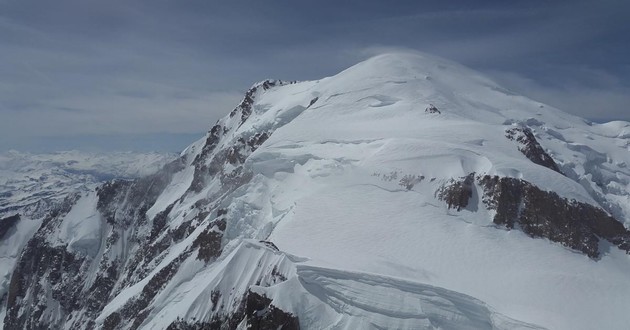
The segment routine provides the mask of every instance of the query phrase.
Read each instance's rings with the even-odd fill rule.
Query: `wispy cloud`
[[[576,114],[591,118],[630,119],[624,105],[629,104],[630,48],[627,43],[630,25],[627,20],[630,2],[619,0],[557,2],[531,1],[522,3],[453,1],[398,1],[394,4],[362,1],[323,1],[316,4],[287,2],[141,1],[106,1],[61,0],[52,2],[16,1],[0,1],[0,139],[87,134],[127,134],[165,132],[176,134],[205,131],[209,125],[229,111],[253,82],[268,78],[306,80],[331,75],[378,51],[402,48],[417,50],[446,57],[485,72],[511,89]]]
[[[566,76],[560,76],[550,82],[545,83],[510,72],[497,71],[487,72],[490,76],[503,85],[508,86],[513,90],[518,90],[521,94],[582,117],[601,122],[613,120],[630,120],[630,88],[619,83],[617,77],[611,76],[605,72],[590,69],[586,69],[579,73],[570,74],[567,76],[586,75],[588,76],[569,80],[568,82]]]

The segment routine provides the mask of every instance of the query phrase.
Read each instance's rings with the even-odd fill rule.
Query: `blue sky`
[[[630,0],[573,1],[328,1],[307,2],[287,1],[124,1],[64,0],[54,1],[0,0],[0,150],[13,149],[38,151],[72,149],[178,150],[205,132],[213,122],[234,107],[251,84],[266,78],[293,80],[315,79],[330,75],[380,52],[396,49],[417,50],[452,59],[482,72],[514,91],[592,120],[630,119]]]

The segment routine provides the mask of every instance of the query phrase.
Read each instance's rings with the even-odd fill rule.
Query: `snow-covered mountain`
[[[177,155],[162,153],[143,153],[115,152],[102,154],[73,151],[38,154],[10,151],[0,155],[0,297],[2,297],[0,319],[4,319],[4,309],[6,301],[6,295],[13,268],[21,250],[41,224],[43,219],[52,211],[64,203],[68,203],[75,199],[75,195],[93,191],[100,183],[114,178],[129,179],[140,177],[156,172],[167,163],[175,159]]]
[[[386,54],[364,61],[332,77],[306,82],[265,81],[254,85],[231,113],[211,127],[207,135],[184,150],[180,157],[156,173],[137,180],[113,180],[66,202],[47,216],[23,250],[6,289],[5,329],[38,328],[93,329],[281,329],[626,329],[630,323],[630,232],[626,227],[630,225],[630,122],[595,124],[510,92],[474,71],[445,60],[419,54]]]

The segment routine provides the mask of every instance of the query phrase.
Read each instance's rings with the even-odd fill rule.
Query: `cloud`
[[[14,137],[67,135],[80,134],[137,133],[167,132],[178,133],[205,132],[214,121],[231,110],[243,96],[239,93],[222,92],[208,93],[202,97],[178,98],[166,97],[140,98],[121,95],[117,96],[109,95],[105,97],[90,96],[76,96],[54,100],[44,105],[38,105],[31,109],[15,111],[0,122],[0,131]],[[61,131],[64,126],[71,129]]]
[[[630,121],[630,88],[619,84],[617,77],[601,71],[590,69],[585,69],[571,75],[584,75],[589,76],[567,81],[565,76],[556,77],[553,81],[543,84],[536,80],[519,75],[512,72],[492,71],[488,73],[494,80],[511,89],[531,98],[551,105],[564,111],[589,119],[602,122],[614,120],[623,120]]]
[[[333,75],[378,51],[403,48],[422,51],[451,59],[486,73],[515,91],[589,118],[629,119],[623,106],[627,101],[630,72],[630,49],[626,39],[630,31],[626,13],[630,3],[619,0],[557,2],[531,1],[527,3],[451,1],[397,1],[395,4],[359,1],[338,2],[325,0],[317,3],[278,2],[152,1],[137,0],[100,2],[77,0],[39,1],[0,1],[0,38],[3,42],[0,58],[0,139],[101,134],[201,133],[236,105],[250,84],[264,79],[307,80]]]

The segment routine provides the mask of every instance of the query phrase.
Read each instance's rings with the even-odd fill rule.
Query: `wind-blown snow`
[[[67,245],[70,251],[86,254],[93,256],[97,253],[100,246],[101,236],[101,217],[99,212],[97,211],[96,206],[98,200],[95,192],[90,192],[79,199],[65,217],[59,229],[59,233],[57,236],[61,245]]]

